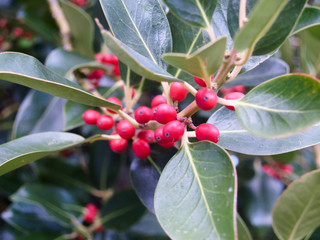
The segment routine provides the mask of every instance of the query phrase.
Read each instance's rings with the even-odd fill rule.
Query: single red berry
[[[207,88],[201,88],[203,89],[199,89],[195,97],[196,102],[199,108],[203,110],[210,110],[216,106],[217,102],[217,97],[216,93],[212,90]]]
[[[158,143],[161,147],[166,148],[170,148],[174,147],[175,143],[176,142],[168,142],[164,143]]]
[[[143,124],[149,122],[153,117],[153,113],[151,109],[145,106],[142,106],[136,109],[134,114],[135,116],[136,121],[139,123]]]
[[[194,80],[198,85],[202,87],[206,87],[206,85],[205,81],[201,78],[194,76]]]
[[[104,70],[100,69],[96,69],[94,70],[89,74],[87,78],[90,80],[93,79],[100,79],[104,74]]]
[[[161,126],[157,128],[154,133],[155,137],[155,139],[160,145],[160,143],[162,144],[167,143],[167,142],[164,137],[163,134],[163,130],[164,126]]]
[[[237,100],[243,98],[245,95],[243,93],[239,92],[230,92],[232,93],[228,93],[224,98],[224,99],[231,100]],[[235,111],[235,108],[232,106],[225,105],[225,107],[233,111]]]
[[[154,117],[156,121],[162,124],[165,124],[169,122],[177,119],[177,113],[174,107],[170,105],[166,104],[160,104],[154,108]]]
[[[245,91],[245,86],[241,85],[237,85],[239,86],[234,86],[232,90],[232,92],[239,92],[244,93]]]
[[[281,167],[281,169],[285,175],[291,175],[294,171],[294,167],[292,165],[288,164],[281,164],[280,169]]]
[[[81,7],[81,6],[85,6],[86,4],[86,0],[72,0],[73,3]]]
[[[180,83],[178,82],[173,82],[170,87],[170,97],[175,101],[183,101],[186,97],[188,93],[188,92],[187,88]]]
[[[278,174],[274,168],[266,164],[262,166],[262,169],[264,173],[273,178],[280,180],[281,178],[279,174]]]
[[[172,121],[171,121],[164,125],[163,131],[163,135],[164,139],[168,142],[175,142],[181,139],[184,133],[185,129],[185,125],[182,123],[176,120]]]
[[[117,153],[121,153],[125,151],[127,147],[127,142],[129,142],[125,139],[121,139],[117,140],[110,140],[109,143],[110,147],[112,151]],[[115,135],[118,133],[113,133],[110,135]]]
[[[101,115],[98,119],[96,124],[99,129],[104,130],[108,130],[112,128],[114,124],[114,122],[113,118],[107,115]]]
[[[207,140],[216,143],[218,142],[220,137],[220,133],[217,127],[216,127],[212,124],[207,123],[203,123],[198,126],[195,131],[197,139],[200,141]]]
[[[119,62],[117,57],[115,55],[109,54],[104,54],[101,60],[104,63],[115,65],[118,65]]]
[[[152,108],[153,108],[161,104],[166,103],[167,103],[167,102],[166,98],[162,95],[156,95],[152,100],[151,104]]]
[[[104,231],[104,229],[103,225],[98,226],[95,230],[95,231],[100,232]]]
[[[126,139],[130,139],[134,136],[135,132],[135,127],[132,125],[126,120],[121,120],[117,125],[116,130],[117,128],[117,132],[122,138]]]
[[[153,130],[142,130],[138,133],[137,137],[146,141],[149,143],[151,143],[155,141],[155,135]]]
[[[85,237],[83,235],[79,234],[77,236],[77,240],[85,240]]]
[[[33,38],[33,34],[29,32],[26,32],[23,36],[23,38],[27,40],[31,40]]]
[[[123,106],[121,100],[116,97],[110,97],[106,99],[108,100],[106,101],[109,101],[116,104],[121,105],[121,110]],[[116,113],[116,112],[109,109],[107,110],[111,113]]]
[[[87,204],[84,211],[84,217],[83,215],[84,221],[85,221],[89,223],[93,222],[98,212],[98,211],[97,207],[93,204]]]
[[[0,28],[5,28],[6,24],[7,26],[7,21],[9,21],[5,18],[1,18],[0,21]]]
[[[120,76],[120,69],[119,65],[114,65],[113,74],[116,76]]]
[[[23,34],[24,30],[20,27],[17,27],[13,29],[13,35],[17,38],[21,36]]]
[[[95,125],[96,124],[99,117],[100,117],[100,113],[94,110],[87,110],[83,113],[82,118],[83,116],[83,121],[87,124],[91,125]]]
[[[150,146],[148,142],[142,139],[138,139],[133,142],[132,147],[134,154],[139,158],[144,159],[142,158],[147,158],[149,156],[151,151]]]

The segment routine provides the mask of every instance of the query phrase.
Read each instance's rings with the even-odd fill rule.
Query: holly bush
[[[1,239],[240,239],[319,239],[320,231],[320,143],[320,50],[320,10],[318,1],[296,0],[143,0],[137,1],[123,0],[21,1],[17,0],[1,3],[0,69],[1,117],[0,173]]]

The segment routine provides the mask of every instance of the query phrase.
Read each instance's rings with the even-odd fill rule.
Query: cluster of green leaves
[[[173,239],[252,239],[249,231],[237,212],[238,180],[234,162],[227,150],[248,155],[264,156],[290,152],[320,143],[319,125],[320,119],[320,81],[315,78],[319,73],[319,57],[313,47],[304,44],[301,53],[309,57],[303,65],[308,74],[288,74],[290,68],[284,61],[271,57],[289,37],[301,32],[301,38],[312,39],[312,46],[317,46],[319,38],[315,29],[320,23],[320,8],[306,6],[306,1],[296,0],[248,0],[246,10],[248,19],[243,28],[238,29],[239,1],[165,0],[166,7],[157,0],[132,1],[128,0],[99,0],[111,31],[100,28],[104,43],[122,61],[121,76],[135,77],[135,84],[142,79],[160,82],[185,81],[193,85],[193,76],[207,78],[216,73],[223,64],[226,53],[232,49],[250,57],[243,67],[241,74],[225,86],[242,85],[253,87],[246,96],[235,104],[235,113],[221,107],[207,121],[217,126],[222,134],[218,145],[208,142],[184,143],[177,153],[173,150],[162,154],[159,150],[152,152],[153,165],[145,159],[133,159],[130,165],[131,183],[135,190],[118,190],[101,208],[101,222],[107,230],[126,231],[126,235],[141,233],[166,239],[166,234]],[[73,72],[82,68],[106,68],[93,61],[94,24],[91,16],[82,9],[70,3],[61,2],[62,9],[70,26],[75,52],[69,52],[59,49],[53,50],[47,58],[45,66],[33,57],[19,53],[8,52],[0,54],[0,79],[23,85],[43,92],[31,90],[23,102],[16,117],[12,133],[13,140],[0,146],[0,175],[4,174],[53,153],[84,144],[88,144],[92,139],[74,133],[63,132],[83,125],[81,115],[89,106],[104,107],[115,110],[121,107],[88,92],[75,82]],[[24,232],[37,232],[40,225],[47,232],[58,236],[77,228],[76,222],[81,216],[84,204],[93,192],[93,187],[85,183],[86,173],[77,166],[71,166],[81,176],[71,180],[69,173],[56,170],[71,167],[66,165],[47,167],[37,164],[40,175],[58,177],[60,184],[65,183],[77,188],[71,193],[57,184],[49,181],[51,185],[30,183],[22,186],[11,198],[13,203],[2,215],[5,221]],[[280,239],[298,239],[312,233],[319,225],[318,183],[319,171],[313,171],[290,185],[277,202],[273,211],[273,223],[274,231]],[[111,158],[101,159],[102,155],[112,155],[109,148],[107,152],[98,148],[92,150],[90,162],[94,175],[91,180],[97,189],[104,190],[111,187],[117,177],[111,178],[111,165],[118,166]],[[101,170],[107,168],[108,174],[103,174]],[[145,206],[149,212],[145,214]]]

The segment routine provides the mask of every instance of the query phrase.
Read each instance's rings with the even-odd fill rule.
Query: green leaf
[[[67,21],[70,28],[70,32],[72,37],[72,44],[76,52],[77,52],[84,56],[89,58],[93,58],[94,56],[93,44],[94,38],[94,25],[91,17],[86,12],[76,5],[65,1],[60,1],[61,6],[65,17]]]
[[[297,240],[301,239],[306,235],[313,231],[320,226],[320,204],[319,200],[320,196],[320,170],[316,170],[304,175],[299,179],[290,184],[288,188],[283,193],[276,203],[273,209],[273,228],[275,232],[280,239],[293,240]]]
[[[153,63],[162,67],[165,67],[161,59],[162,55],[167,52],[171,52],[172,46],[172,41],[169,24],[165,14],[158,0],[144,0],[140,1],[122,0],[100,0],[100,2],[114,36],[131,49],[152,61]],[[117,55],[117,53],[111,49],[113,53]],[[129,67],[134,71],[136,69]]]
[[[236,220],[236,213],[235,204],[237,183],[235,177],[235,170],[229,156],[223,149],[212,143],[205,141],[192,144],[185,144],[169,162],[166,166],[161,175],[155,194],[155,212],[160,223],[171,239],[234,239],[236,230],[235,222]]]
[[[291,35],[294,35],[306,29],[314,26],[318,26],[320,23],[320,8],[318,7],[305,7],[303,10],[302,14],[299,19],[297,24],[294,29]]]
[[[30,56],[24,54],[11,52],[0,53],[0,78],[7,81],[19,84],[60,97],[64,98],[87,105],[94,106],[102,106],[114,110],[120,109],[120,106],[95,96],[83,89],[78,85],[70,81],[55,74],[46,68],[36,59]]]
[[[128,189],[130,190],[123,190],[119,192],[115,193],[115,195],[111,198],[108,201],[102,208],[101,213],[101,222],[106,229],[114,229],[120,231],[127,229],[134,224],[144,215],[145,211],[144,207],[135,193],[134,190]]]
[[[264,62],[251,70],[237,76],[234,80],[227,84],[223,85],[223,87],[242,85],[247,86],[255,86],[273,78],[289,73],[289,67],[287,63],[280,59],[274,58],[270,58]]]
[[[182,0],[164,0],[164,1],[175,15],[187,23],[193,26],[207,28],[211,27],[211,26],[210,22],[217,3],[217,0],[187,0],[188,1]]]
[[[253,55],[261,55],[269,53],[274,51],[281,46],[288,37],[293,29],[303,9],[306,2],[305,0],[290,0],[286,6],[283,9],[269,30],[259,41],[255,47]],[[232,36],[238,29],[239,7],[239,1],[235,0],[229,1],[228,16],[228,23]],[[251,10],[258,1],[256,0],[252,0],[247,2],[247,9]]]
[[[92,109],[88,106],[84,105],[74,102],[70,101],[67,101],[64,106],[64,110],[65,120],[63,130],[66,131],[73,129],[80,126],[84,124],[83,117],[82,119],[82,114],[87,110]]]
[[[65,227],[69,227],[72,226],[72,219],[81,214],[75,212],[70,210],[71,206],[76,206],[78,203],[69,192],[61,188],[51,186],[47,185],[35,184],[26,184],[19,189],[11,198],[15,202],[24,202],[33,204],[41,206],[47,213],[61,225]]]
[[[238,235],[238,240],[252,240],[252,237],[249,230],[248,229],[245,223],[239,215],[237,215],[237,219]]]
[[[289,136],[304,130],[319,122],[320,122],[320,81],[305,74],[290,74],[278,77],[264,83],[251,90],[247,95],[235,104],[237,118],[242,126],[251,133],[255,135],[267,138],[276,138]]]
[[[28,94],[25,98],[20,106],[15,119],[12,131],[11,138],[18,138],[29,134],[48,131],[61,131],[63,127],[64,118],[63,113],[63,107],[66,100],[61,98],[55,97],[51,95],[41,92],[30,90]]]
[[[43,231],[50,232],[61,232],[63,229],[57,223],[44,209],[37,205],[23,202],[15,202],[9,206],[1,215],[2,219],[17,229],[23,232],[38,232]]]
[[[167,236],[161,227],[154,214],[150,212],[146,212],[146,214],[142,217],[138,223],[134,225],[130,228],[130,232],[132,232],[136,233],[140,235],[147,236],[158,236],[167,237]]]
[[[208,77],[214,74],[219,68],[223,60],[226,46],[226,41],[227,41],[226,37],[222,37],[215,41],[216,42],[211,42],[204,46],[200,48],[190,55],[186,54],[178,53],[170,53],[164,54],[162,58],[171,65],[179,68],[191,74],[199,77],[204,78]]]
[[[104,38],[106,44],[111,51],[118,57],[120,61],[127,65],[131,70],[140,75],[148,79],[158,81],[180,81],[174,77],[167,72],[151,60],[135,51],[127,46],[123,43],[112,36],[108,31],[102,30],[102,34]]]
[[[235,112],[223,107],[217,111],[208,119],[208,123],[215,125],[220,131],[220,138],[218,145],[227,149],[233,151],[245,154],[256,155],[270,155],[283,153],[301,149],[320,143],[320,125],[319,123],[307,130],[289,137],[273,139],[262,138],[251,134],[240,125],[236,117]]]
[[[84,138],[78,135],[70,133],[50,132],[46,132],[44,133],[39,133],[26,136],[9,142],[4,144],[0,145],[0,176],[15,169],[48,155],[54,152],[60,151],[80,144],[84,141]]]
[[[246,23],[242,29],[238,31],[234,38],[234,46],[235,50],[239,51],[243,51],[247,49],[252,49],[261,38],[265,35],[277,18],[282,10],[289,1],[290,0],[260,0],[256,5],[248,17],[250,20]]]

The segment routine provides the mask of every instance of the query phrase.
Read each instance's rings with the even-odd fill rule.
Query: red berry
[[[104,70],[100,69],[96,69],[94,70],[89,74],[87,78],[91,80],[92,79],[100,79],[104,74]]]
[[[110,97],[106,99],[108,100],[106,101],[109,101],[116,104],[121,105],[121,110],[122,108],[122,104],[121,100],[116,97]],[[107,110],[111,113],[116,113],[116,112],[109,109]]]
[[[148,142],[142,139],[138,139],[133,142],[132,147],[134,154],[139,158],[144,159],[142,158],[147,158],[150,154],[151,150]]]
[[[102,62],[103,56],[105,56],[101,53],[97,53],[95,54],[95,58],[98,62]]]
[[[162,144],[167,143],[167,142],[164,137],[163,134],[163,130],[164,126],[160,126],[160,127],[156,129],[154,134],[155,136],[155,140],[160,144]]]
[[[269,176],[279,180],[280,178],[281,180],[281,178],[277,172],[272,167],[268,165],[263,165],[262,168],[263,172]]]
[[[136,109],[134,114],[135,116],[136,121],[139,123],[143,124],[149,122],[153,117],[153,113],[151,109],[147,107],[143,106],[140,107]]]
[[[281,169],[285,175],[291,175],[294,171],[294,169],[292,165],[288,164],[281,164],[280,167]]]
[[[165,143],[158,143],[161,147],[166,148],[172,148],[175,144],[175,142],[167,142]]]
[[[85,240],[85,237],[83,235],[79,234],[78,233],[77,238],[79,240]]]
[[[167,103],[167,102],[166,98],[162,95],[156,95],[152,100],[151,104],[152,108],[153,108],[161,104],[166,103]]]
[[[234,92],[239,92],[244,93],[245,91],[245,86],[241,85],[237,85],[239,86],[234,86],[232,90]]]
[[[119,65],[114,65],[113,74],[116,76],[120,76],[120,70]]]
[[[149,143],[151,143],[155,141],[155,135],[153,130],[142,130],[138,133],[137,137],[146,141]]]
[[[239,92],[230,92],[232,93],[228,93],[224,98],[224,99],[231,100],[236,100],[240,99],[245,96],[243,93]],[[234,111],[235,111],[235,108],[232,106],[225,105],[225,107],[226,107],[231,110]]]
[[[31,40],[33,37],[32,33],[28,32],[26,32],[23,36],[23,38],[27,40]]]
[[[169,122],[177,119],[177,113],[174,107],[170,105],[166,104],[160,104],[154,108],[154,117],[156,121],[162,124],[165,124]]]
[[[125,151],[127,147],[127,142],[129,142],[125,139],[120,139],[118,140],[110,140],[109,143],[110,147],[113,152],[120,153]],[[114,135],[118,133],[116,133],[111,134]]]
[[[170,97],[175,101],[183,101],[186,97],[188,93],[188,91],[185,86],[178,82],[173,82],[170,87]]]
[[[185,129],[185,125],[182,123],[176,120],[172,121],[171,121],[166,124],[163,129],[163,135],[164,139],[168,142],[175,142],[181,139],[184,133]]]
[[[220,135],[218,128],[211,124],[207,123],[203,123],[198,126],[195,131],[196,135],[196,136],[199,141],[206,140],[216,143],[219,141]]]
[[[119,62],[117,57],[115,55],[109,54],[104,54],[101,60],[104,63],[115,65],[118,65]]]
[[[13,34],[16,38],[20,37],[23,33],[24,32],[22,28],[21,27],[17,27],[13,29]]]
[[[117,133],[123,138],[126,139],[130,139],[134,136],[135,132],[135,127],[132,125],[126,120],[123,120],[119,122],[116,128],[117,129]]]
[[[90,125],[94,125],[96,124],[99,117],[100,117],[100,113],[94,110],[87,110],[83,113],[82,118],[83,116],[83,121],[88,124]]]
[[[216,93],[212,90],[207,88],[201,88],[203,89],[199,89],[195,97],[196,102],[199,108],[203,110],[210,110],[216,106],[217,102],[217,97]]]
[[[85,6],[86,4],[86,0],[72,0],[73,3],[79,6]]]
[[[99,129],[104,130],[108,130],[112,128],[114,124],[114,122],[113,118],[107,115],[101,115],[98,119],[96,124]]]
[[[87,205],[84,212],[84,217],[83,215],[84,221],[85,221],[89,223],[93,222],[98,212],[98,211],[97,207],[93,204],[87,204]]]
[[[206,85],[205,81],[201,78],[194,76],[194,80],[198,85],[202,87],[206,87]]]

